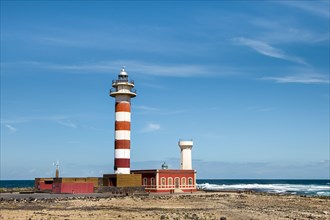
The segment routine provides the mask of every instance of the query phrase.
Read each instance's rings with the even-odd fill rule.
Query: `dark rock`
[[[198,220],[199,219],[197,215],[198,214],[193,214],[191,219],[196,220]]]
[[[227,220],[227,218],[223,216],[219,218],[221,219],[219,220]]]
[[[161,215],[160,219],[163,220],[167,217],[165,215]]]

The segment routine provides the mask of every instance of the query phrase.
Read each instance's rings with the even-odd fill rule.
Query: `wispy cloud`
[[[10,63],[3,63],[1,64],[8,67],[11,66],[24,65],[36,68],[45,69],[56,71],[65,71],[75,73],[100,73],[119,72],[118,67],[125,65],[125,66],[129,67],[128,70],[133,72],[136,74],[156,76],[173,77],[189,77],[211,75],[215,72],[210,66],[206,66],[194,64],[161,64],[149,63],[133,60],[112,60],[114,61],[109,61],[91,62],[93,63],[85,62],[73,64],[61,64],[47,63],[31,61],[25,61]]]
[[[322,1],[279,1],[277,2],[288,6],[297,8],[313,14],[319,16],[326,18],[330,18],[329,5],[330,4],[328,0],[323,0],[325,1],[320,0]]]
[[[302,43],[311,44],[323,42],[328,44],[329,38],[329,30],[325,28],[324,30],[320,30],[310,27],[305,27],[304,24],[290,24],[287,20],[279,19],[273,20],[275,19],[271,19],[256,17],[258,18],[252,18],[250,22],[260,30],[256,32],[257,38],[261,40],[266,42],[279,43]]]
[[[136,61],[125,60],[121,61],[114,61],[84,64],[78,65],[58,65],[48,66],[51,68],[65,70],[91,71],[107,71],[105,72],[114,71],[119,71],[113,68],[124,65],[129,66],[129,70],[136,73],[140,74],[144,74],[156,76],[165,76],[180,77],[184,77],[204,75],[208,75],[210,72],[206,67],[198,65],[184,64],[180,65],[174,64],[176,65],[168,64],[169,65],[163,64],[158,64],[160,65],[147,63]]]
[[[5,124],[6,125],[4,126],[13,131],[16,131],[16,129],[12,126],[9,124],[16,124],[27,123],[35,121],[49,121],[57,123],[64,126],[73,128],[77,128],[77,125],[71,122],[72,121],[68,119],[69,117],[70,116],[56,115],[50,115],[48,116],[34,116],[18,117],[14,119],[5,119],[1,121],[1,124]]]
[[[272,80],[278,83],[294,83],[313,84],[328,84],[330,80],[323,77],[316,76],[312,76],[296,75],[297,76],[292,76],[274,77],[265,77],[261,79],[268,80]]]
[[[147,124],[142,130],[143,133],[146,133],[155,131],[160,130],[161,127],[160,124],[155,123],[151,123],[151,122]]]
[[[239,38],[233,38],[233,42],[234,42],[241,45],[247,46],[251,48],[261,54],[267,56],[285,60],[289,61],[306,65],[308,65],[302,58],[294,56],[288,55],[283,51],[279,49],[274,47],[267,43],[262,41],[251,39],[246,38],[242,37],[237,37]]]
[[[146,111],[158,111],[158,109],[153,107],[141,105],[135,105],[133,108]]]
[[[269,80],[274,81],[278,83],[293,83],[312,84],[330,84],[329,75],[325,74],[322,74],[310,69],[294,69],[289,71],[293,72],[293,73],[282,76],[278,76],[262,77],[261,80]]]
[[[19,117],[12,119],[5,119],[1,120],[1,123],[4,124],[8,123],[13,124],[18,124],[25,123],[37,120],[41,120],[52,121],[61,120],[66,118],[66,116],[58,115],[50,115],[48,116],[25,116]]]
[[[6,129],[7,127],[11,132],[15,132],[18,130],[16,128],[9,124],[5,124]]]
[[[57,123],[64,126],[72,128],[77,128],[76,124],[72,123],[70,120],[64,121],[57,120]]]

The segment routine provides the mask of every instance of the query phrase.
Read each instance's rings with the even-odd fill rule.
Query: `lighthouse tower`
[[[179,140],[178,144],[181,150],[181,170],[192,170],[192,156],[191,152],[193,145],[193,141],[191,140]]]
[[[128,79],[128,75],[123,66],[120,72],[117,79],[112,81],[112,87],[113,87],[110,91],[110,96],[115,98],[115,141],[114,145],[115,149],[114,156],[114,170],[115,174],[130,174],[130,125],[131,117],[130,104],[130,100],[136,96],[136,92],[134,88],[134,81]]]

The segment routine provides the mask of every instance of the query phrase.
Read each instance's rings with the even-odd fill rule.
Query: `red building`
[[[35,178],[35,189],[39,191],[47,191],[51,192],[52,191],[53,181],[54,183],[54,178]]]
[[[94,191],[94,184],[91,182],[80,183],[78,182],[65,182],[63,183],[59,182],[55,182],[57,183],[53,183],[53,187],[52,192],[55,193],[64,193],[68,194],[87,193],[93,193]]]
[[[130,172],[133,174],[142,174],[142,184],[145,188],[147,192],[172,192],[170,193],[179,192],[196,192],[196,170],[182,170],[160,169],[156,169],[154,170],[134,170]]]
[[[103,178],[94,177],[80,178],[36,178],[35,181],[35,189],[39,191],[49,192],[56,193],[73,193],[71,194],[80,193],[93,193],[95,188],[96,188],[100,185],[103,185]]]

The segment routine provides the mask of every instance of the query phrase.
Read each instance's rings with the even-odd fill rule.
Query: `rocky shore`
[[[100,219],[196,219],[194,220],[209,219],[225,220],[234,219],[242,220],[251,219],[322,219],[326,220],[330,219],[330,197],[306,197],[287,195],[266,194],[247,192],[198,192],[191,194],[158,194],[127,196],[117,196],[109,194],[76,195],[36,194],[0,193],[0,219]]]

